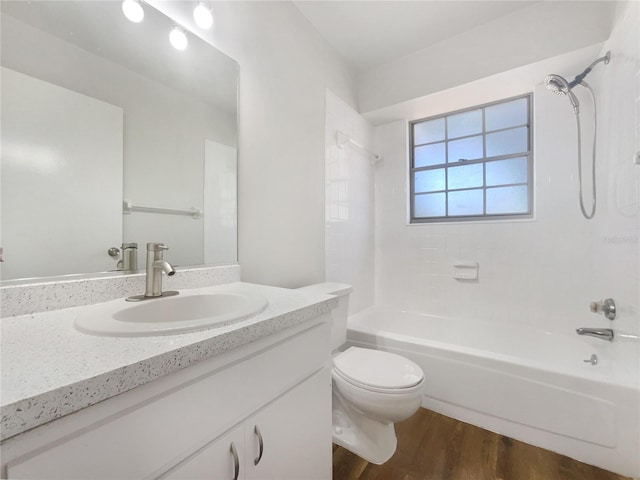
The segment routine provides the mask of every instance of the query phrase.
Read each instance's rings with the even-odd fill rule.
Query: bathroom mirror
[[[170,248],[165,257],[175,265],[228,264],[237,261],[236,153],[237,149],[237,63],[187,30],[188,47],[179,51],[169,43],[169,34],[176,23],[144,2],[144,21],[135,24],[124,17],[120,1],[43,1],[1,1],[2,127],[1,217],[0,244],[2,248],[1,280],[8,280],[121,270],[122,243],[138,243],[138,268],[144,268],[146,242],[163,242]]]

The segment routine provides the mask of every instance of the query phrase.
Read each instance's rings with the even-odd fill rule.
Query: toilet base
[[[397,444],[397,439],[393,422],[381,422],[370,418],[357,411],[341,399],[339,394],[334,393],[332,414],[333,420],[333,443],[339,445],[371,463],[381,465],[391,458],[395,452]]]

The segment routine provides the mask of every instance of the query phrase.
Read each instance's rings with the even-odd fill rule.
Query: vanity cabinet
[[[326,409],[323,398],[326,391],[326,377],[324,372],[318,372],[298,386],[268,405],[237,427],[219,437],[176,466],[160,478],[164,480],[205,479],[226,479],[247,480],[286,479],[295,480],[315,478],[331,478],[325,472],[327,459],[323,452],[327,450],[327,446],[322,439],[326,438],[326,426],[319,423],[315,417]]]
[[[238,479],[331,479],[331,398],[329,317],[325,315],[314,320],[270,335],[250,344],[214,357],[9,439],[2,444],[2,478],[83,479],[231,479],[235,477],[236,463],[231,448],[232,443],[237,457]],[[263,441],[262,455],[257,465],[254,460],[260,456],[259,435]]]

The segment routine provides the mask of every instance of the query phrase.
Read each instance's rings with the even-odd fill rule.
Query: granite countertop
[[[211,287],[188,290],[193,293],[231,291],[261,294],[268,299],[269,305],[262,313],[234,324],[196,332],[174,335],[143,337],[103,337],[84,334],[74,328],[73,323],[79,312],[92,306],[84,306],[1,319],[1,423],[0,440],[4,440],[30,429],[99,402],[206,359],[234,349],[281,330],[297,325],[329,311],[335,307],[337,300],[332,296],[300,291],[237,282]]]

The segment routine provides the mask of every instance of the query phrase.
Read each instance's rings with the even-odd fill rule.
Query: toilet
[[[424,377],[423,371],[417,364],[399,355],[382,351],[356,347],[350,347],[343,351],[339,349],[346,344],[349,295],[353,289],[350,285],[335,283],[323,283],[301,288],[303,290],[334,295],[339,298],[338,307],[332,310],[332,348],[333,352],[332,383],[332,406],[333,442],[374,464],[383,464],[395,453],[397,442],[394,424],[407,418],[415,413],[421,405]]]

